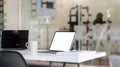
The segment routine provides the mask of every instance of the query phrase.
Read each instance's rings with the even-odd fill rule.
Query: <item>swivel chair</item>
[[[120,56],[118,55],[112,55],[108,57],[108,59],[109,67],[120,67]]]
[[[14,51],[0,51],[0,67],[28,67],[28,66],[22,55],[18,52]]]

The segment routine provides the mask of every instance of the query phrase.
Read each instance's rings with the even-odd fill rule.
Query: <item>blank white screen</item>
[[[63,51],[69,51],[71,47],[73,39],[74,38],[75,32],[56,32],[54,36],[53,40],[51,44],[50,50]]]

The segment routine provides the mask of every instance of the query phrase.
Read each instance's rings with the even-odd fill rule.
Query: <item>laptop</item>
[[[70,51],[74,40],[75,34],[77,32],[66,32],[56,31],[52,40],[50,47],[48,51],[39,51],[39,53],[55,53],[60,52],[63,51],[61,52],[66,51]]]
[[[3,30],[2,32],[1,45],[1,49],[4,50],[23,50],[28,48],[25,46],[26,41],[27,42],[28,42],[28,38],[29,34],[28,36],[29,32],[28,30]]]

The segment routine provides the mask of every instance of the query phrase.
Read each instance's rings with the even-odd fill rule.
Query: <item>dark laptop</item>
[[[28,37],[29,31],[27,30],[3,30],[2,33],[1,46],[2,49],[27,49],[27,47],[25,45],[26,42],[28,42]]]

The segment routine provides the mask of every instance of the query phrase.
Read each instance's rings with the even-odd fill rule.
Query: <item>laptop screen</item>
[[[61,51],[69,51],[71,49],[73,38],[74,40],[75,32],[56,32],[53,38],[53,40],[50,47],[50,50]]]
[[[20,49],[18,48],[22,49],[21,48],[25,49],[26,48],[25,43],[28,42],[28,30],[3,30],[2,33],[1,46],[1,48],[17,48]]]

